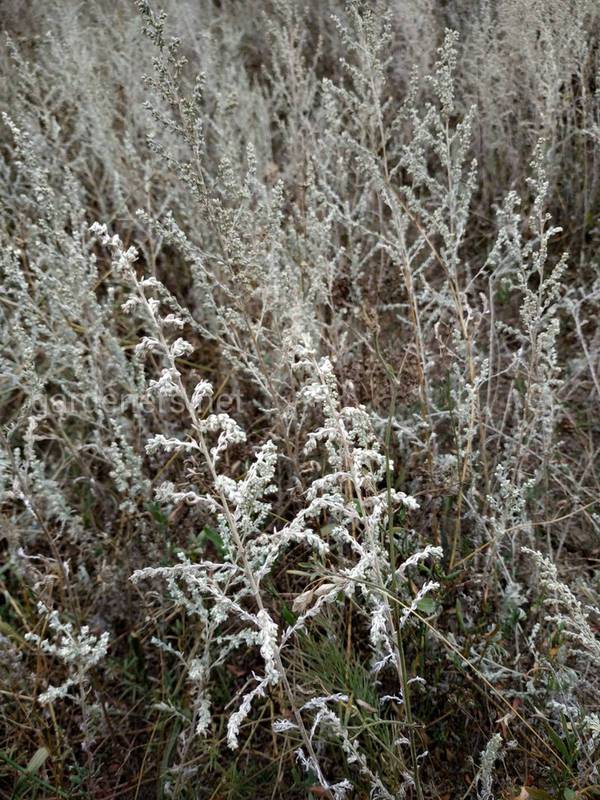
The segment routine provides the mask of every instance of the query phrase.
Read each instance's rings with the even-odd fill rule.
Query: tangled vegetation
[[[0,549],[0,796],[10,798],[233,800],[307,798],[571,800],[600,797],[600,41],[600,7],[595,0],[305,0],[166,0],[164,13],[153,0],[48,0],[42,4],[5,0],[0,49]]]

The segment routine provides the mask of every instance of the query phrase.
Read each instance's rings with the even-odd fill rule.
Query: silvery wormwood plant
[[[68,666],[69,675],[59,687],[51,686],[37,698],[41,704],[51,703],[59,699],[68,697],[71,689],[79,688],[79,701],[85,706],[85,695],[89,680],[88,674],[107,654],[110,635],[107,631],[98,636],[91,633],[88,626],[84,626],[77,632],[72,624],[61,622],[58,612],[49,610],[41,601],[38,606],[39,615],[45,615],[51,632],[51,639],[45,639],[34,633],[28,633],[24,638],[38,645],[42,651],[58,658]]]
[[[396,508],[416,509],[416,500],[390,487],[380,488],[393,467],[378,444],[365,408],[341,408],[333,368],[328,359],[318,359],[307,341],[296,344],[296,368],[303,377],[302,398],[306,405],[320,407],[324,423],[307,436],[306,452],[324,449],[328,468],[325,475],[314,479],[306,493],[306,506],[279,529],[268,526],[270,504],[264,499],[275,490],[274,479],[278,458],[275,445],[269,440],[259,449],[244,478],[236,481],[222,472],[222,456],[228,447],[245,441],[245,433],[229,415],[205,412],[213,387],[201,380],[190,393],[186,387],[175,359],[194,350],[187,340],[177,335],[190,319],[155,278],[138,279],[134,266],[138,254],[97,223],[91,229],[113,253],[113,266],[130,284],[133,291],[124,308],[142,317],[151,332],[138,343],[138,356],[152,353],[164,362],[160,378],[150,382],[150,392],[182,401],[190,421],[188,436],[153,435],[146,448],[149,453],[179,453],[187,457],[189,483],[183,488],[165,482],[156,490],[160,502],[197,504],[216,517],[224,552],[223,560],[193,563],[182,554],[178,565],[137,570],[131,579],[163,578],[176,602],[202,623],[202,645],[191,660],[164,643],[157,642],[185,663],[195,690],[193,725],[196,735],[206,735],[211,721],[210,675],[238,646],[258,647],[264,668],[228,719],[228,745],[237,749],[242,724],[251,712],[253,702],[277,686],[282,687],[293,716],[276,724],[276,731],[292,731],[301,738],[298,760],[315,774],[322,788],[341,798],[350,787],[347,781],[330,785],[319,762],[315,740],[320,730],[338,739],[347,759],[369,778],[375,796],[394,797],[370,767],[330,704],[350,701],[345,695],[315,697],[299,707],[281,655],[287,644],[329,605],[346,596],[356,599],[369,623],[373,674],[390,669],[398,676],[398,694],[382,699],[382,705],[392,700],[405,706],[410,738],[399,736],[397,746],[410,746],[413,767],[404,774],[419,787],[416,746],[412,734],[408,678],[402,646],[402,631],[424,596],[436,588],[434,581],[424,582],[414,597],[406,588],[408,572],[424,560],[441,557],[441,548],[425,547],[398,565],[385,546]],[[289,545],[300,543],[313,552],[324,578],[298,593],[294,603],[296,621],[283,630],[267,604],[263,583]],[[198,463],[205,464],[212,490],[200,490],[193,479]],[[390,598],[407,596],[400,610]],[[222,632],[233,620],[238,628],[233,634]],[[318,523],[323,516],[331,523],[323,528]]]
[[[143,389],[143,375],[122,349],[113,309],[119,288],[100,274],[86,229],[83,188],[66,165],[61,168],[47,159],[39,135],[32,135],[5,116],[4,121],[12,136],[15,157],[15,184],[19,189],[18,197],[4,207],[0,202],[0,272],[2,276],[2,296],[0,365],[4,428],[0,441],[5,457],[2,480],[6,481],[6,499],[19,500],[25,509],[24,525],[15,525],[14,548],[31,546],[41,528],[60,532],[60,539],[82,542],[90,537],[78,514],[78,492],[91,488],[97,498],[107,497],[99,488],[100,477],[107,466],[122,511],[132,511],[149,491],[140,460],[132,445],[141,417],[133,403],[134,421],[118,411],[114,398],[136,398]],[[62,483],[54,478],[60,464],[78,468],[77,481]],[[11,237],[13,227],[20,233]]]

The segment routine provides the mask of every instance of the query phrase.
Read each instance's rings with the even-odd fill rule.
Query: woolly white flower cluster
[[[107,654],[110,636],[107,631],[98,636],[92,634],[88,626],[83,626],[79,631],[75,630],[72,624],[61,622],[57,611],[51,611],[42,603],[38,603],[39,614],[47,616],[47,623],[52,635],[52,640],[44,639],[34,633],[27,633],[25,638],[39,646],[42,651],[59,659],[68,667],[69,676],[59,687],[51,686],[37,698],[40,703],[46,704],[68,696],[70,689],[77,686],[84,687],[88,680],[88,674]]]
[[[391,570],[389,554],[383,545],[395,547],[397,542],[385,539],[394,536],[387,525],[399,507],[412,511],[419,508],[416,499],[391,488],[379,489],[387,471],[391,471],[393,466],[382,452],[365,408],[341,408],[332,365],[328,359],[317,361],[304,346],[297,367],[306,370],[311,378],[303,393],[306,402],[320,404],[325,424],[309,435],[306,451],[311,452],[320,444],[324,445],[331,470],[322,478],[315,479],[307,491],[308,505],[296,518],[295,525],[301,525],[325,512],[331,524],[329,547],[346,548],[353,554],[353,564],[338,569],[334,580],[296,597],[295,609],[302,613],[291,630],[298,631],[328,603],[335,602],[341,591],[348,596],[361,595],[369,619],[375,672],[391,663],[401,675],[400,657],[394,644],[396,625],[388,595],[397,596],[398,582],[403,580],[408,569],[428,560],[442,558],[441,547],[430,546],[411,555],[395,570]],[[401,626],[415,612],[423,598],[439,586],[434,580],[424,583],[399,616]]]
[[[554,613],[548,615],[548,621],[553,622],[560,626],[563,631],[563,635],[579,646],[577,650],[573,652],[591,660],[598,668],[600,664],[600,640],[594,632],[590,617],[595,616],[600,616],[600,609],[591,607],[585,607],[576,597],[570,588],[560,580],[556,565],[548,558],[539,552],[523,547],[524,552],[530,555],[539,569],[540,582],[546,593],[544,604],[547,608],[554,609]]]
[[[381,489],[387,471],[393,469],[378,443],[365,408],[340,407],[332,364],[326,359],[317,361],[306,345],[300,348],[296,370],[310,375],[301,393],[307,405],[319,404],[324,423],[307,436],[306,454],[322,448],[327,456],[327,472],[313,479],[306,492],[306,505],[288,522],[280,527],[269,524],[270,505],[265,498],[275,491],[274,476],[277,464],[277,449],[271,441],[260,447],[244,478],[236,480],[222,473],[218,465],[227,447],[242,442],[246,436],[233,419],[225,414],[200,415],[202,405],[213,393],[207,381],[197,384],[190,396],[182,383],[157,310],[145,301],[144,287],[137,283],[142,302],[155,329],[153,348],[164,356],[174,389],[184,401],[190,418],[189,439],[169,438],[160,433],[151,438],[146,449],[151,453],[181,451],[204,464],[212,482],[212,491],[199,491],[193,482],[197,466],[190,467],[190,484],[181,489],[166,481],[156,491],[161,502],[197,504],[215,515],[224,560],[193,563],[183,556],[178,566],[138,569],[131,579],[163,578],[173,599],[203,622],[203,656],[188,668],[190,680],[198,683],[195,711],[195,732],[206,733],[210,720],[210,697],[207,689],[211,670],[223,663],[237,646],[257,646],[264,666],[263,675],[256,675],[228,720],[227,738],[230,748],[238,747],[241,724],[251,712],[254,700],[281,683],[290,692],[280,651],[314,618],[343,595],[359,597],[370,626],[375,672],[390,664],[398,672],[398,696],[403,696],[407,682],[396,643],[396,625],[404,626],[426,595],[438,586],[434,581],[424,581],[413,598],[406,584],[407,572],[441,556],[441,548],[431,546],[413,553],[392,570],[385,542],[391,517],[399,507],[411,512],[419,508],[415,499],[391,488]],[[301,544],[322,559],[329,559],[336,573],[329,579],[298,594],[293,603],[298,618],[282,632],[268,608],[262,585],[280,557],[293,544]],[[342,798],[346,785],[330,786],[320,771],[312,743],[314,732],[326,723],[342,742],[350,763],[359,764],[362,771],[368,770],[363,756],[353,749],[341,723],[320,703],[308,702],[297,710],[294,726],[304,742],[298,757],[318,773],[321,784]],[[388,597],[406,595],[408,602],[395,616]],[[237,631],[223,635],[225,621],[236,620]],[[324,515],[330,521],[326,529],[316,523]],[[314,716],[310,731],[302,716]],[[380,797],[387,797],[382,786],[377,789]],[[372,775],[373,786],[380,780]]]

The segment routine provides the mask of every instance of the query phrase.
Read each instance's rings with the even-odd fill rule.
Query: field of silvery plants
[[[190,0],[126,0],[2,0],[0,22],[0,798],[90,800],[317,800],[589,800],[600,794],[600,7],[592,0]]]

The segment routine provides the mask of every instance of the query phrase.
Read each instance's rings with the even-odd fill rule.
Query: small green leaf
[[[533,787],[527,785],[526,791],[530,800],[556,800],[553,795],[549,794],[547,791]]]
[[[297,617],[289,607],[288,605],[284,603],[281,609],[281,615],[284,621],[289,625],[293,625],[297,622]]]
[[[218,532],[211,528],[205,526],[200,535],[200,541],[210,541],[216,549],[220,557],[224,557],[226,554],[226,550],[222,538]]]
[[[164,513],[159,503],[154,501],[145,504],[146,509],[157,524],[162,527],[167,525],[168,521],[168,517]]]
[[[461,632],[465,633],[467,632],[467,628],[465,624],[464,617],[462,611],[462,605],[457,597],[455,606],[456,610],[457,618],[461,631]]]
[[[426,596],[421,598],[417,604],[417,607],[419,611],[428,616],[435,613],[437,609],[437,603],[431,596]]]

